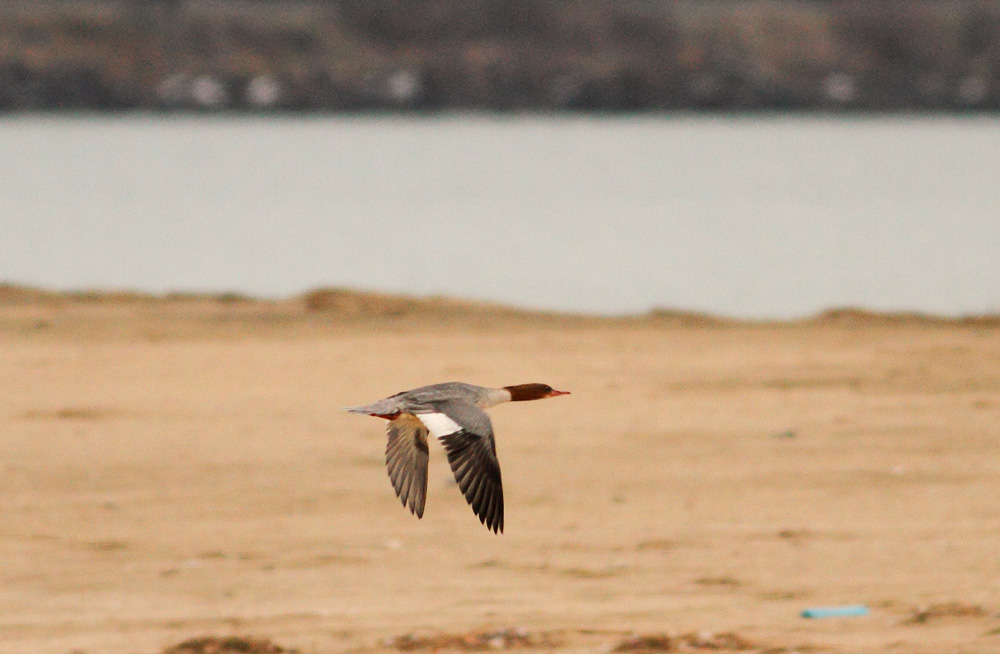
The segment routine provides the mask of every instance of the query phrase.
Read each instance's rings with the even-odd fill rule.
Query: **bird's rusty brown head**
[[[511,393],[511,401],[524,401],[541,399],[571,394],[567,391],[559,391],[546,384],[536,383],[530,383],[503,387]]]

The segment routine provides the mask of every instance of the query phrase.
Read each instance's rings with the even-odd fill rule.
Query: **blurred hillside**
[[[964,1],[595,0],[8,0],[0,4],[0,111],[63,109],[185,109],[209,111],[514,110],[571,110],[616,111],[690,109],[1000,110],[1000,0]]]

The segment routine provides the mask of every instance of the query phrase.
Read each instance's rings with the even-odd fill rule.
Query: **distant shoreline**
[[[441,296],[415,296],[330,287],[319,288],[280,299],[266,299],[235,292],[198,292],[176,291],[157,293],[128,290],[49,290],[34,286],[0,283],[0,310],[11,307],[126,306],[140,307],[198,305],[283,308],[285,312],[316,315],[351,321],[366,320],[478,320],[499,319],[516,322],[533,320],[588,323],[641,322],[694,326],[759,325],[946,325],[1000,328],[1000,314],[992,313],[951,316],[914,311],[879,311],[856,307],[833,307],[805,317],[786,319],[747,319],[727,317],[704,312],[656,307],[643,313],[605,315],[529,309],[503,304]]]

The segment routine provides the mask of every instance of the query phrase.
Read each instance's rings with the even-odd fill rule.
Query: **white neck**
[[[479,407],[486,409],[506,402],[510,402],[512,398],[510,391],[503,388],[497,389],[487,388],[478,402]]]

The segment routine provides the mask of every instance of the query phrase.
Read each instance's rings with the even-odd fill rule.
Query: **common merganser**
[[[503,497],[501,475],[490,418],[484,410],[505,402],[534,400],[570,394],[566,391],[558,391],[545,384],[533,383],[495,388],[482,387],[459,382],[450,382],[425,386],[396,394],[369,405],[345,408],[350,412],[387,419],[386,463],[389,476],[398,497],[418,518],[422,518],[426,497],[428,454],[427,434],[431,434],[442,443],[460,489],[481,522],[495,533],[502,533],[504,521]]]

